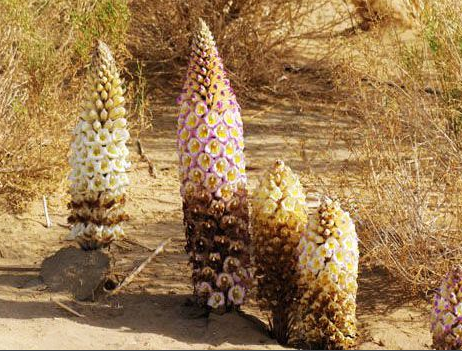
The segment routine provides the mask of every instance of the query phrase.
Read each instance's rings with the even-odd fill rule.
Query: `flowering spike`
[[[128,150],[125,144],[129,138],[124,101],[122,83],[113,57],[110,50],[106,44],[100,41],[93,57],[91,70],[87,80],[88,88],[88,94],[84,109],[75,128],[71,151],[70,164],[72,169],[69,179],[71,183],[70,193],[72,197],[70,205],[71,211],[69,222],[73,224],[71,235],[84,250],[97,249],[108,245],[114,240],[124,235],[120,223],[128,218],[123,208],[125,201],[126,188],[129,183],[126,171],[129,167],[128,156]]]
[[[282,344],[287,344],[293,333],[294,312],[296,312],[298,291],[297,256],[297,246],[307,221],[307,216],[305,212],[305,198],[302,187],[298,178],[282,161],[276,161],[272,167],[263,175],[253,197],[252,215],[253,241],[256,271],[258,277],[258,296],[261,308],[270,311],[272,319],[270,323],[273,335]]]
[[[434,298],[431,315],[431,331],[433,335],[433,348],[441,350],[460,350],[462,347],[462,266],[457,266],[445,277]]]
[[[191,56],[183,91],[178,100],[180,111],[178,119],[178,149],[180,162],[179,168],[187,244],[185,248],[189,254],[193,269],[193,280],[195,296],[200,304],[218,310],[227,310],[242,304],[250,281],[250,275],[248,271],[249,257],[247,250],[249,241],[248,228],[248,211],[245,170],[243,128],[239,105],[227,79],[212,36],[205,22],[200,21],[198,29],[193,39]]]
[[[356,320],[355,316],[356,306],[358,263],[359,254],[357,237],[354,224],[348,213],[342,210],[338,202],[325,198],[321,203],[317,212],[308,220],[308,224],[298,246],[299,253],[300,285],[303,295],[300,301],[300,331],[305,342],[312,347],[323,349],[344,349],[353,347],[356,335]]]

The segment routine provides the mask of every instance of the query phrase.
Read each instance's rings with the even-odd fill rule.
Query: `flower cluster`
[[[214,309],[228,310],[233,306],[242,305],[250,277],[247,267],[249,262],[247,247],[249,242],[248,227],[248,211],[244,152],[243,126],[238,103],[227,79],[211,33],[206,24],[200,19],[199,28],[193,40],[191,57],[186,79],[182,93],[177,101],[180,106],[178,121],[178,138],[179,168],[187,243],[186,248],[193,266],[193,282],[195,286],[195,294],[199,302]]]
[[[311,217],[300,241],[298,249],[299,253],[300,285],[303,295],[300,301],[300,331],[304,340],[313,347],[332,349],[353,347],[356,335],[356,321],[355,317],[359,252],[358,247],[358,241],[354,224],[348,213],[341,209],[339,203],[326,198],[321,203],[317,212]]]
[[[436,294],[435,294],[433,306],[431,314],[431,329],[433,336],[433,346],[435,349],[454,350],[462,349],[462,267],[458,266],[446,276]]]
[[[74,136],[71,148],[70,164],[72,169],[69,178],[71,185],[70,191],[72,198],[70,205],[72,212],[69,220],[73,225],[71,233],[83,249],[96,249],[107,245],[117,238],[123,235],[123,230],[119,223],[127,218],[123,208],[126,190],[129,182],[126,172],[130,165],[127,160],[129,154],[126,143],[129,138],[124,101],[122,83],[113,57],[106,44],[99,42],[92,64],[92,69],[88,79],[88,97],[78,123],[74,131]]]
[[[294,313],[297,307],[296,300],[298,292],[297,255],[297,246],[307,221],[307,216],[305,212],[305,196],[298,177],[281,161],[276,161],[272,167],[263,175],[253,197],[252,208],[252,220],[253,234],[252,238],[254,249],[256,272],[258,279],[258,296],[261,308],[271,311],[271,327],[273,335],[282,344],[287,344],[292,335],[293,329]]]

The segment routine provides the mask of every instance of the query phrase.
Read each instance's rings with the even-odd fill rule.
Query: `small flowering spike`
[[[69,222],[73,224],[71,235],[84,250],[97,249],[108,245],[114,240],[124,235],[120,223],[128,218],[123,209],[125,198],[126,189],[129,183],[126,171],[129,167],[128,154],[126,142],[129,138],[124,101],[122,83],[113,57],[107,45],[100,41],[93,58],[91,71],[88,78],[88,96],[78,123],[75,128],[71,151],[70,163],[72,170],[69,178],[71,182],[70,193],[72,197],[70,205],[71,211]]]
[[[445,277],[440,287],[435,295],[431,315],[431,331],[433,335],[433,348],[440,350],[458,350],[462,349],[462,266],[457,266]]]
[[[252,208],[252,222],[253,234],[252,238],[254,249],[256,272],[258,279],[258,296],[262,309],[271,311],[271,319],[270,324],[274,337],[282,344],[287,344],[292,335],[294,325],[293,325],[297,304],[298,285],[297,264],[297,246],[307,221],[307,216],[305,212],[305,198],[302,187],[297,176],[281,161],[276,161],[274,165],[263,175],[253,197]]]
[[[178,149],[180,162],[179,168],[187,244],[186,249],[193,267],[193,275],[194,293],[199,304],[220,311],[229,310],[242,304],[251,279],[248,269],[249,261],[248,246],[249,242],[248,225],[249,220],[246,187],[243,128],[239,105],[227,79],[211,33],[206,24],[200,19],[198,30],[193,39],[191,57],[183,92],[177,100],[180,106],[180,113],[178,119]]]
[[[317,212],[308,221],[307,227],[301,238],[298,249],[299,253],[300,289],[303,295],[300,301],[300,329],[301,337],[311,348],[330,349],[345,349],[350,348],[354,345],[356,334],[356,320],[355,316],[359,251],[358,250],[358,241],[354,224],[348,213],[341,209],[339,203],[326,198],[321,203]]]

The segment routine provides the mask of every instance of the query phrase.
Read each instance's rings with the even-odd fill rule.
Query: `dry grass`
[[[461,203],[462,177],[461,130],[462,34],[461,3],[455,0],[428,1],[426,11],[421,14],[422,21],[415,36],[403,40],[406,36],[393,31],[386,39],[379,30],[347,42],[354,47],[352,56],[347,58],[342,66],[339,81],[352,95],[345,103],[357,119],[356,140],[350,143],[352,150],[361,162],[359,169],[352,169],[349,178],[355,173],[361,187],[353,187],[349,181],[344,182],[348,191],[353,193],[357,201],[364,258],[369,263],[383,265],[393,274],[404,282],[403,286],[425,291],[436,286],[449,267],[462,261],[462,224]]]
[[[292,66],[307,49],[307,40],[316,38],[326,44],[320,52],[324,60],[340,47],[349,49],[337,53],[335,71],[339,93],[337,97],[349,96],[342,104],[358,122],[354,137],[350,142],[351,149],[359,161],[336,180],[355,200],[362,244],[363,262],[383,265],[407,286],[425,290],[434,287],[450,266],[462,259],[462,250],[459,244],[462,238],[461,192],[462,188],[462,68],[462,6],[458,0],[426,0],[413,37],[403,41],[403,35],[383,26],[366,34],[347,30],[345,21],[355,28],[354,8],[341,0],[328,20],[316,21],[318,10],[332,6],[333,1],[227,0],[188,1],[170,0],[143,1],[132,1],[130,7],[141,15],[132,25],[127,44],[137,60],[127,59],[130,63],[128,90],[134,125],[142,128],[150,125],[145,99],[147,89],[170,91],[181,86],[189,51],[189,39],[198,17],[202,17],[210,24],[231,79],[241,98],[255,98],[258,91],[304,99],[310,83],[301,80],[299,73],[308,67]],[[8,210],[21,210],[33,196],[54,191],[65,178],[70,131],[77,115],[86,63],[96,37],[107,41],[121,56],[125,56],[124,41],[129,21],[128,4],[120,0],[87,0],[69,1],[7,0],[0,3],[0,191]],[[321,71],[319,63],[314,69]]]
[[[292,92],[294,85],[288,79],[287,72],[295,68],[290,65],[300,53],[300,47],[307,39],[324,35],[328,37],[332,30],[344,23],[349,15],[344,11],[325,21],[316,21],[316,13],[331,5],[329,0],[314,1],[282,0],[213,0],[199,1],[159,0],[157,1],[138,1],[131,3],[132,11],[147,18],[138,18],[133,24],[132,34],[128,43],[130,50],[146,65],[149,77],[155,88],[170,92],[173,86],[176,90],[181,86],[190,52],[190,36],[194,32],[198,18],[203,18],[209,25],[213,33],[233,86],[239,92],[240,100],[256,98],[256,93],[285,94]]]
[[[94,0],[64,1],[30,1],[7,0],[0,3],[0,116],[0,192],[6,208],[13,211],[21,210],[28,201],[36,195],[49,193],[56,189],[65,177],[67,170],[67,152],[69,143],[70,131],[76,120],[81,96],[81,89],[84,82],[83,75],[95,39],[100,38],[109,42],[112,46],[121,48],[128,23],[128,10],[123,1],[110,0],[98,1]]]

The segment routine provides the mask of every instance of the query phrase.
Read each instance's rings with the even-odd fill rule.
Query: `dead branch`
[[[84,318],[85,316],[86,315],[81,314],[73,309],[67,306],[61,302],[52,298],[49,299],[63,309],[77,317]]]
[[[48,210],[46,197],[44,195],[43,198],[43,205],[44,213],[46,221],[46,227],[49,228],[53,225],[52,224],[51,220],[49,216]]]
[[[40,267],[34,266],[0,266],[0,271],[13,272],[38,272],[42,269]]]
[[[136,143],[137,143],[138,154],[139,154],[142,160],[148,164],[148,169],[149,173],[152,177],[157,178],[157,176],[155,168],[152,162],[144,152],[140,139],[137,139]]]
[[[147,257],[145,261],[142,263],[134,270],[114,289],[108,294],[111,295],[111,296],[117,294],[120,290],[126,286],[131,283],[131,282],[153,259],[163,251],[166,244],[170,242],[171,239],[166,239],[163,243],[159,245],[153,253]]]

